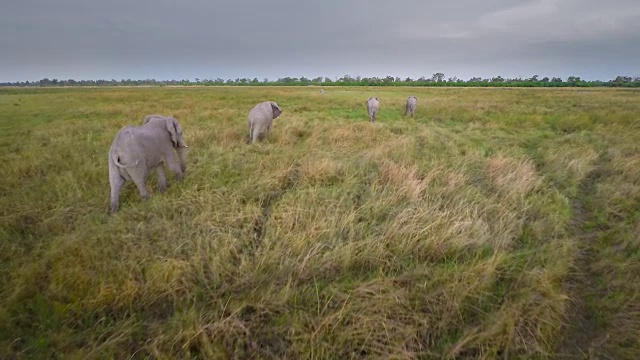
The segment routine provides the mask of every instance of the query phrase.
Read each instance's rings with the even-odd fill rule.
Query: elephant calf
[[[417,106],[417,97],[413,96],[409,96],[405,107],[405,116],[409,114],[412,118],[413,117]]]
[[[254,143],[258,140],[263,138],[266,131],[270,135],[273,120],[278,118],[283,112],[276,102],[270,101],[265,101],[254,106],[250,111],[248,115],[249,134],[249,138],[252,143]]]
[[[375,122],[377,114],[379,110],[380,106],[380,102],[378,97],[371,97],[366,101],[367,110],[371,122]]]
[[[176,175],[177,182],[183,178],[186,167],[186,158],[187,146],[182,137],[182,130],[176,118],[157,115],[149,115],[144,118],[143,126],[125,126],[117,134],[111,146],[108,157],[109,169],[109,177],[111,190],[110,205],[110,214],[118,211],[120,190],[127,181],[132,180],[137,187],[142,198],[146,200],[149,196],[146,186],[146,181],[151,171],[155,169],[157,174],[160,191],[166,191],[167,183],[162,164],[167,165]],[[175,154],[174,150],[178,153],[178,161]]]

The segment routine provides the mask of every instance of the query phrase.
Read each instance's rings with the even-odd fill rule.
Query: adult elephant
[[[417,97],[413,96],[409,96],[407,100],[407,102],[405,106],[405,116],[409,114],[412,118],[414,115],[415,111],[417,107]]]
[[[111,190],[110,203],[110,213],[114,213],[118,210],[120,191],[127,181],[133,181],[137,187],[142,198],[146,200],[149,196],[146,186],[146,181],[151,171],[155,169],[157,174],[160,191],[164,192],[167,187],[167,183],[162,164],[169,167],[176,175],[177,182],[183,179],[186,168],[186,155],[188,147],[183,138],[183,132],[178,120],[172,117],[157,115],[149,115],[144,118],[142,126],[125,126],[117,134],[108,153],[109,177]]]
[[[368,114],[371,122],[375,122],[380,106],[380,101],[378,97],[377,96],[375,97],[371,97],[367,100],[366,105]]]

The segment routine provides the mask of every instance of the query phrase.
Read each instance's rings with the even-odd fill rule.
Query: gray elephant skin
[[[407,100],[407,102],[405,106],[405,116],[408,115],[412,117],[414,116],[415,111],[417,107],[417,97],[413,96],[409,96]]]
[[[380,102],[378,97],[370,97],[367,101],[366,103],[367,109],[368,114],[371,122],[375,122],[380,106]]]
[[[146,186],[146,181],[151,171],[155,169],[157,174],[160,191],[164,192],[167,187],[167,182],[163,168],[163,164],[175,173],[177,182],[183,179],[186,168],[186,160],[187,146],[182,136],[183,132],[178,120],[170,116],[154,115],[148,115],[144,118],[142,126],[125,126],[117,134],[111,146],[108,157],[109,169],[109,177],[111,190],[110,203],[110,213],[115,213],[119,207],[119,197],[120,191],[127,181],[133,181],[138,189],[141,197],[146,200],[149,196]]]
[[[249,136],[249,140],[253,143],[264,138],[265,133],[270,134],[273,120],[278,118],[283,112],[276,102],[270,101],[266,101],[258,104],[253,107],[248,114]]]

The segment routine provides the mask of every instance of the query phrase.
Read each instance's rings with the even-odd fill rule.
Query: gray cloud
[[[527,77],[536,74],[543,76],[580,76],[587,79],[609,79],[619,75],[640,75],[640,5],[637,1],[615,0],[605,2],[590,0],[490,0],[486,1],[454,0],[447,2],[402,1],[398,2],[356,0],[347,2],[332,0],[309,3],[291,0],[259,1],[214,1],[194,0],[179,2],[165,0],[115,1],[105,2],[74,0],[60,1],[25,0],[4,6],[0,18],[0,81],[37,80],[44,77],[65,79],[130,78],[170,79],[307,76],[340,76],[344,75],[417,77],[439,72],[465,79],[475,76]]]

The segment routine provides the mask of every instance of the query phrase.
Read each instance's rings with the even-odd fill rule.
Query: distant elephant
[[[323,94],[325,94],[325,91],[322,89],[320,89],[320,93]]]
[[[142,126],[125,126],[117,134],[111,146],[108,157],[109,169],[109,177],[111,190],[110,203],[110,213],[114,213],[118,210],[120,190],[127,181],[133,181],[137,187],[142,198],[146,200],[149,196],[146,186],[146,181],[151,171],[155,169],[157,174],[160,191],[164,192],[167,187],[167,183],[162,164],[167,165],[176,175],[177,182],[182,180],[186,167],[186,155],[188,146],[184,142],[182,135],[183,131],[176,118],[157,115],[149,115],[144,118]],[[173,149],[177,152],[178,160],[177,160]]]
[[[283,112],[276,102],[270,101],[265,101],[254,106],[250,111],[248,115],[249,135],[249,139],[253,144],[258,140],[262,140],[266,131],[270,136],[271,132],[271,127],[274,119],[277,119]]]
[[[409,114],[412,118],[413,117],[417,106],[417,97],[413,96],[409,96],[405,107],[405,116]]]
[[[380,102],[378,97],[370,97],[367,101],[366,103],[367,109],[368,114],[371,122],[375,122],[377,114],[379,110],[380,106]]]

